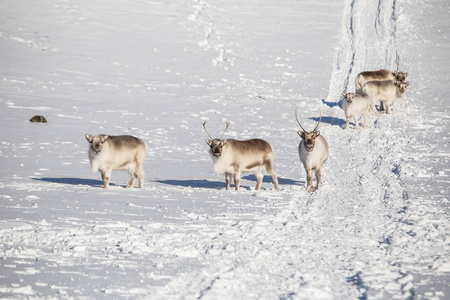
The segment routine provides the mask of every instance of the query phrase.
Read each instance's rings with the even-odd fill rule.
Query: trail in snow
[[[448,286],[446,275],[449,256],[445,243],[449,236],[442,236],[436,228],[448,228],[448,191],[443,190],[437,191],[436,195],[422,194],[424,189],[417,189],[414,179],[420,181],[424,161],[419,162],[416,156],[418,152],[438,152],[433,156],[437,164],[426,169],[433,169],[435,174],[441,174],[445,177],[433,179],[448,184],[443,171],[435,170],[438,165],[449,165],[443,154],[447,152],[448,135],[443,135],[440,129],[428,136],[430,140],[421,140],[424,136],[412,128],[427,130],[429,121],[426,115],[435,115],[437,105],[427,105],[422,100],[421,105],[429,106],[424,114],[418,113],[416,103],[421,93],[413,87],[421,81],[431,82],[425,74],[428,68],[425,64],[419,65],[421,54],[413,50],[414,41],[402,39],[403,45],[402,53],[405,59],[401,60],[398,47],[397,1],[377,1],[379,3],[363,1],[348,1],[344,12],[343,35],[337,51],[327,102],[338,99],[343,91],[354,91],[354,78],[361,71],[385,68],[396,70],[396,61],[400,61],[400,69],[412,72],[413,88],[408,93],[408,107],[403,104],[398,104],[398,112],[388,119],[384,115],[374,121],[375,130],[381,130],[384,135],[380,136],[372,132],[368,141],[361,138],[357,142],[367,145],[370,156],[365,159],[366,170],[360,174],[361,178],[356,181],[365,190],[370,189],[372,183],[378,182],[367,196],[375,194],[381,185],[384,189],[384,204],[391,207],[386,211],[385,224],[379,230],[380,236],[379,247],[386,252],[378,258],[371,258],[379,263],[369,263],[362,271],[357,268],[352,280],[357,285],[363,286],[362,296],[395,296],[390,289],[397,284],[406,298],[419,294],[424,283],[429,282],[444,283]],[[401,37],[409,37],[411,23],[408,18],[415,19],[413,6],[421,4],[415,3],[404,8],[400,26],[403,30]],[[433,247],[442,248],[433,254],[429,245],[422,242],[426,236],[433,240]],[[384,270],[384,279],[376,276],[380,271],[379,267]],[[448,128],[448,118],[444,118],[443,128]],[[429,145],[433,139],[440,141],[433,146]],[[421,259],[419,264],[413,262],[418,255]],[[351,147],[351,142],[340,149]],[[379,167],[386,168],[384,172],[379,172]],[[351,165],[355,165],[356,161],[352,159]],[[429,295],[439,295],[430,291]],[[430,178],[424,174],[423,179]],[[380,225],[383,220],[375,223]],[[383,262],[384,266],[376,265]]]
[[[396,45],[396,6],[396,0],[384,1],[354,1],[347,1],[344,11],[341,33],[341,39],[337,47],[333,69],[332,77],[330,81],[330,89],[326,100],[331,102],[341,98],[342,92],[354,92],[355,88],[354,81],[357,74],[365,70],[376,70],[384,68],[392,70],[396,70],[396,60],[399,60],[398,51]]]

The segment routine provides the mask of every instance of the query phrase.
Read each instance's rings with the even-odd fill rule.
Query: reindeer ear
[[[90,142],[91,142],[93,138],[91,135],[87,134],[86,133],[85,137],[89,143]]]
[[[104,135],[101,137],[102,142],[105,142],[109,137],[110,136]]]
[[[213,141],[211,139],[207,139],[206,142],[211,148],[211,146]]]
[[[305,139],[306,134],[305,136],[305,132],[302,131],[298,131],[298,135],[303,139]]]
[[[320,134],[320,131],[315,131],[314,134],[313,138],[317,138]]]
[[[408,87],[410,83],[408,82],[406,82],[405,85],[405,87]]]
[[[347,98],[347,94],[345,93],[341,94],[346,98]]]
[[[406,78],[407,77],[409,73],[407,73],[409,72],[405,73]]]
[[[395,71],[394,74],[396,76],[398,76],[399,72],[397,71]]]
[[[227,139],[223,140],[221,140],[220,145],[223,146],[227,143]]]

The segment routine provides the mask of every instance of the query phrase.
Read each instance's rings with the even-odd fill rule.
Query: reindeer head
[[[315,140],[320,134],[320,133],[317,129],[321,121],[321,111],[320,114],[319,121],[313,131],[309,132],[306,131],[302,126],[298,118],[297,113],[297,109],[295,113],[297,121],[302,130],[303,131],[298,131],[299,136],[303,139],[304,144],[306,151],[310,152],[313,151],[315,144]]]
[[[225,129],[220,138],[216,139],[212,137],[209,133],[206,128],[206,121],[202,123],[204,129],[210,138],[206,140],[206,142],[210,147],[211,155],[214,159],[219,160],[222,155],[224,145],[227,143],[227,139],[223,140],[222,138],[228,128],[230,124],[227,121],[226,125],[227,124]]]
[[[396,80],[398,80],[402,82],[405,82],[406,80],[407,75],[408,77],[408,73],[398,71],[399,69],[399,63],[398,59],[395,60],[397,67],[397,71],[394,72],[394,76],[396,77]]]
[[[398,80],[393,83],[398,87],[401,94],[405,93],[406,92],[406,88],[408,87],[410,83],[408,82],[403,82]]]
[[[90,144],[90,150],[92,151],[93,155],[98,156],[101,152],[103,150],[103,146],[105,142],[108,138],[108,136],[106,135],[92,136],[88,134],[85,135],[85,136],[87,140]]]
[[[406,80],[407,75],[408,77],[408,73],[396,71],[395,70],[394,74],[396,78],[396,80],[398,80],[402,82],[405,82]]]
[[[355,98],[356,93],[343,93],[343,95],[346,99],[346,101],[350,104],[352,103],[354,96]]]

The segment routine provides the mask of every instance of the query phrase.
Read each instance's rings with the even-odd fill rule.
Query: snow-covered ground
[[[131,0],[95,1],[44,0],[31,2],[8,0],[0,2],[0,232],[0,297],[19,299],[81,298],[216,299],[446,299],[450,298],[449,142],[450,44],[449,37],[450,3],[445,0],[426,1],[418,0],[276,1],[198,0],[158,1]],[[255,176],[244,174],[240,191],[225,191],[225,178],[214,174],[201,122],[206,120],[210,134],[217,136],[224,130],[226,121],[232,123],[225,137],[241,139],[260,137],[272,143],[281,191],[275,191],[270,176],[266,176],[260,191],[254,191]],[[340,106],[342,92],[354,90],[354,78],[360,71],[384,68],[395,69],[396,58],[411,84],[404,102],[394,104],[392,115],[371,116],[369,130],[344,130],[344,114]],[[125,189],[129,174],[113,171],[110,189],[103,191],[100,175],[90,173],[85,134],[130,134],[142,138],[149,147],[144,190]],[[323,188],[308,194],[305,190],[305,173],[297,155],[298,138],[295,108],[306,130],[314,127],[322,110],[321,133],[330,144],[330,157],[323,169]],[[27,120],[37,114],[46,116],[47,124],[31,123]]]

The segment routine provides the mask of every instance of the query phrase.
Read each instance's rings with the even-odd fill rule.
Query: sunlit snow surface
[[[0,2],[0,265],[0,298],[27,299],[145,298],[152,299],[446,299],[450,298],[449,147],[449,4],[445,1],[367,1],[239,1],[233,0],[129,1],[18,1],[8,0]],[[207,120],[208,132],[217,137],[224,131],[226,120],[232,124],[224,137],[240,139],[262,138],[272,143],[281,191],[275,191],[270,176],[266,176],[260,191],[254,191],[256,181],[253,175],[244,175],[240,191],[225,191],[225,178],[214,174],[201,122]],[[395,69],[397,59],[401,70],[409,72],[406,100],[394,104],[392,115],[371,116],[369,130],[344,130],[345,117],[340,105],[342,92],[353,92],[355,75],[364,70]],[[91,174],[84,134],[128,134],[140,137],[149,147],[144,190],[124,188],[129,178],[125,172],[113,172],[109,190],[103,190],[99,174]],[[323,170],[323,187],[309,195],[305,190],[305,173],[298,158],[299,129],[293,113],[297,108],[303,127],[313,130],[322,111],[321,133],[330,144],[330,157]],[[28,122],[33,115],[44,115],[49,123],[41,124]]]

